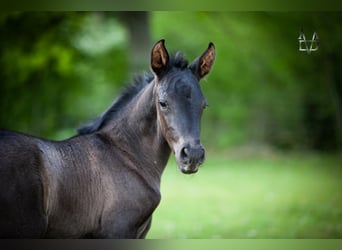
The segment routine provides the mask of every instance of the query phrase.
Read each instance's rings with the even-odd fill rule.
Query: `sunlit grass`
[[[334,156],[305,155],[295,154],[286,155],[276,154],[265,154],[261,156],[251,155],[227,156],[217,155],[209,155],[205,164],[196,175],[188,176],[181,174],[172,160],[167,167],[163,176],[161,189],[162,195],[162,200],[154,215],[151,229],[147,237],[152,238],[341,238],[342,234],[342,185],[341,181],[342,173],[342,157]]]

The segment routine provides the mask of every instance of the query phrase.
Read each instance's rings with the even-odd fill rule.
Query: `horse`
[[[169,55],[163,38],[155,44],[151,50],[150,73],[145,73],[135,79],[121,94],[104,113],[79,129],[76,135],[68,139],[60,141],[53,141],[18,132],[4,130],[0,130],[0,238],[145,238],[151,226],[152,214],[160,202],[160,188],[161,176],[172,152],[179,168],[184,174],[195,174],[205,159],[205,151],[200,141],[200,127],[202,112],[208,104],[200,88],[200,80],[210,72],[216,55],[214,44],[210,42],[206,50],[190,64],[180,51]]]

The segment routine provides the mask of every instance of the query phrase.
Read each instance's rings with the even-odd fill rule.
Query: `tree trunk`
[[[131,12],[121,12],[118,14],[120,19],[124,24],[127,28],[128,32],[128,36],[129,47],[128,45],[129,52],[128,57],[129,55],[130,69],[133,72],[135,72],[149,69],[150,54],[151,46],[151,36],[149,20],[149,13],[141,11],[133,11]]]

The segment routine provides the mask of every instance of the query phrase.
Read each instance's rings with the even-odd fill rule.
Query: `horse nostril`
[[[189,149],[187,147],[183,147],[180,152],[180,156],[183,163],[188,163],[189,161]]]
[[[204,162],[205,158],[205,151],[203,147],[199,145],[197,147],[197,145],[193,147],[189,146],[187,146],[183,147],[180,152],[180,159],[183,164],[198,164],[200,165]]]
[[[200,145],[196,147],[193,150],[193,161],[198,163],[200,165],[204,162],[205,158],[205,152],[204,148]]]

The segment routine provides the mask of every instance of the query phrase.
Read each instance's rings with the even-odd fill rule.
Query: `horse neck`
[[[117,140],[116,145],[120,144],[119,147],[127,153],[132,154],[129,156],[135,160],[141,167],[140,171],[146,171],[148,175],[155,177],[159,180],[170,156],[170,149],[166,141],[163,136],[157,121],[157,114],[153,92],[154,88],[154,81],[152,81],[130,102],[115,123],[115,125],[110,127],[110,133],[114,141]]]

